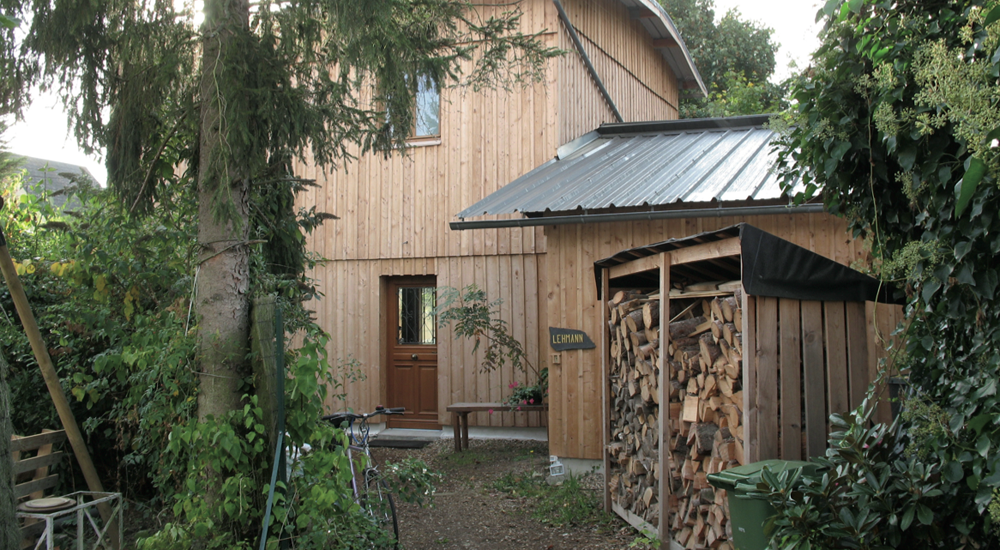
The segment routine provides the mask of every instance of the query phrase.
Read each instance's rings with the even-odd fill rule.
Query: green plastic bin
[[[760,481],[762,469],[766,467],[775,474],[788,470],[803,469],[804,475],[817,474],[819,466],[809,462],[772,459],[761,461],[711,474],[706,477],[714,488],[727,490],[733,538],[734,550],[765,550],[769,547],[768,538],[764,531],[764,526],[769,518],[775,514],[774,508],[765,500],[748,498],[748,489]]]

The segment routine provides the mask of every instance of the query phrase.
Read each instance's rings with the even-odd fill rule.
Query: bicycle
[[[399,535],[395,503],[371,455],[369,447],[369,419],[381,415],[400,415],[404,413],[404,407],[388,408],[378,406],[374,412],[363,414],[340,412],[320,417],[340,429],[345,423],[349,444],[346,451],[351,469],[351,483],[354,499],[376,523],[380,527],[393,537],[393,548],[398,548]],[[365,456],[363,469],[359,472],[355,470],[354,451]],[[359,421],[356,430],[354,421]]]

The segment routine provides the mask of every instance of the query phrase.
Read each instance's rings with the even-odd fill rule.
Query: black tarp
[[[878,301],[888,303],[895,303],[891,298],[891,289],[876,279],[757,228],[748,224],[740,224],[740,236],[743,262],[742,277],[743,286],[748,295],[822,301]]]

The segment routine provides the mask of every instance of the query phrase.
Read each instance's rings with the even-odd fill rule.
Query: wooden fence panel
[[[759,459],[756,450],[755,443],[758,437],[759,430],[757,422],[757,365],[755,349],[757,317],[756,310],[759,298],[749,296],[744,293],[743,304],[744,350],[743,372],[744,380],[743,396],[744,432],[744,462],[749,463]]]
[[[849,376],[847,368],[847,340],[845,328],[845,307],[843,302],[824,302],[825,339],[824,344],[826,354],[827,374],[828,402],[827,416],[833,412],[843,413],[849,409]]]
[[[780,440],[781,450],[780,457],[785,460],[802,460],[802,396],[801,375],[802,363],[801,344],[800,301],[791,299],[779,299],[780,341],[779,357],[780,365],[780,399],[781,435]]]
[[[818,301],[801,301],[802,353],[805,409],[806,457],[822,456],[826,448],[827,423],[826,408],[826,388],[824,372],[823,325],[823,303]]]
[[[757,379],[756,390],[757,396],[756,407],[757,414],[750,418],[757,420],[757,443],[750,439],[751,455],[756,460],[779,458],[778,437],[778,381],[777,376],[779,332],[778,327],[778,298],[770,297],[758,297],[757,319],[756,350],[755,358]],[[756,446],[756,452],[752,451]]]
[[[850,398],[850,406],[852,410],[860,405],[865,398],[869,382],[867,321],[865,313],[865,302],[846,302],[845,306]]]

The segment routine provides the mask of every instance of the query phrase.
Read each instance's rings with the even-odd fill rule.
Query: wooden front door
[[[436,304],[436,289],[434,278],[404,279],[393,281],[389,284],[388,331],[386,340],[389,344],[387,383],[387,407],[405,407],[405,414],[401,416],[387,416],[388,427],[403,428],[439,429],[437,390],[437,331],[436,320],[432,312]]]

